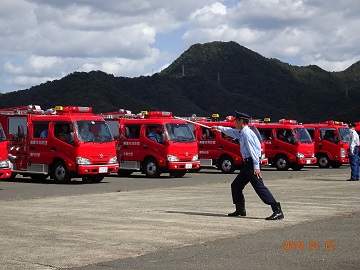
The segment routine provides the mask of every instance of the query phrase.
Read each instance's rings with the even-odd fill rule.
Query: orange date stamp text
[[[291,251],[312,250],[312,251],[319,250],[328,250],[326,251],[336,250],[336,242],[334,241],[322,241],[324,242],[318,241],[305,241],[299,240],[301,241],[282,241],[282,250],[287,251]]]

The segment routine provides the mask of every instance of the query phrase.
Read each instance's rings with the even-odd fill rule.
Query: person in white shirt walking
[[[359,155],[358,157],[359,152],[358,148],[360,144],[359,141],[359,136],[355,130],[356,125],[352,123],[350,125],[349,123],[350,135],[350,142],[349,140],[350,147],[348,150],[349,159],[350,161],[351,175],[350,179],[347,180],[349,181],[359,181]]]
[[[240,150],[243,160],[243,165],[240,172],[231,184],[232,198],[236,208],[235,212],[227,214],[231,217],[246,216],[245,203],[245,198],[243,194],[243,190],[248,183],[250,182],[257,194],[265,204],[270,205],[273,211],[272,215],[266,218],[266,220],[276,220],[283,219],[284,215],[281,208],[280,203],[276,201],[274,197],[269,190],[263,183],[260,166],[261,148],[260,142],[258,138],[255,134],[248,126],[251,117],[247,114],[236,111],[235,114],[235,128],[219,126],[212,126],[210,130],[219,130],[229,136],[239,140],[240,146]]]

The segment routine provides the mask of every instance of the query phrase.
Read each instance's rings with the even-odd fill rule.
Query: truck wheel
[[[52,170],[52,176],[56,183],[69,183],[71,179],[71,177],[65,164],[63,161],[59,161],[55,163]]]
[[[221,158],[219,162],[219,168],[222,172],[223,173],[230,174],[234,172],[235,170],[235,165],[233,159],[229,156],[225,156]]]
[[[150,178],[154,178],[159,177],[161,173],[160,174],[160,169],[157,162],[154,158],[149,158],[151,159],[146,160],[144,166],[144,172],[146,176]]]
[[[282,171],[287,171],[289,168],[289,162],[286,156],[280,155],[282,156],[278,156],[275,160],[275,166],[277,170]]]
[[[320,155],[318,158],[318,166],[321,168],[329,168],[330,166],[330,161],[327,155]]]
[[[183,177],[186,173],[186,171],[172,171],[168,174],[170,174],[170,177],[179,178]]]

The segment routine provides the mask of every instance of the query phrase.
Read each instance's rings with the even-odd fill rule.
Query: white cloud
[[[2,0],[0,12],[0,91],[18,90],[20,88],[27,88],[50,79],[58,79],[74,71],[102,70],[115,75],[133,77],[157,72],[174,61],[185,50],[193,44],[215,41],[235,41],[242,45],[267,57],[276,58],[286,62],[296,60],[296,64],[301,65],[315,64],[327,70],[343,70],[360,59],[360,36],[355,33],[360,26],[360,2],[355,0],[330,1],[310,0],[185,0],[181,1],[145,0],[130,0],[126,1],[110,0],[103,1],[93,0],[16,0]]]

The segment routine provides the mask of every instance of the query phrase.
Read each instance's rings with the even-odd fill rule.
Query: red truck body
[[[8,158],[8,142],[6,138],[5,134],[1,125],[0,123],[0,177],[1,179],[6,178],[10,178],[11,176],[11,164]]]
[[[304,165],[311,165],[316,164],[317,160],[315,156],[314,148],[314,144],[308,132],[303,125],[300,125],[294,120],[283,119],[275,123],[257,123],[255,124],[258,128],[262,137],[265,142],[265,152],[266,156],[269,160],[269,164],[277,168],[277,170],[288,170],[290,167],[294,170],[298,170],[302,169]]]
[[[239,141],[229,137],[223,133],[218,131],[211,132],[208,127],[213,126],[218,126],[218,125],[226,127],[235,128],[234,118],[232,116],[228,116],[225,121],[219,121],[218,116],[211,119],[203,117],[193,118],[189,121],[192,121],[191,125],[199,145],[199,155],[201,168],[215,168],[219,170],[223,173],[232,173],[236,170],[241,168],[243,162],[239,147]],[[258,129],[250,122],[249,126],[255,133],[258,137],[260,141],[262,150],[261,165],[264,166],[268,165],[268,160],[265,156],[264,147],[265,145],[260,136]]]
[[[317,163],[320,168],[329,168],[327,167],[339,168],[343,164],[349,163],[348,151],[349,147],[349,138],[350,134],[349,129],[347,125],[336,121],[330,120],[323,123],[309,123],[303,124],[308,131],[311,137],[315,144],[315,154],[317,158]]]
[[[93,114],[91,107],[80,107],[70,106],[66,107],[58,106],[54,109],[44,112],[39,106],[30,105],[28,106],[5,109],[0,110],[0,122],[4,128],[5,132],[9,139],[9,151],[11,160],[13,164],[13,175],[19,174],[25,176],[29,176],[33,179],[39,180],[43,180],[50,176],[54,180],[59,183],[65,183],[70,181],[72,177],[81,177],[84,181],[95,182],[100,182],[107,175],[118,170],[119,165],[116,158],[116,147],[114,139],[104,119]],[[89,128],[93,135],[92,139],[87,140],[83,138],[80,132],[80,127],[84,127],[85,125]],[[68,140],[65,142],[61,136],[61,126],[68,128]]]
[[[198,170],[200,166],[200,162],[198,159],[198,146],[194,136],[186,121],[174,118],[171,112],[156,111],[144,112],[137,115],[133,115],[128,111],[128,113],[110,112],[100,114],[108,123],[117,141],[117,155],[120,162],[119,175],[126,176],[136,171],[140,172],[151,178],[159,177],[161,173],[169,173],[171,177],[182,177],[188,172],[193,172]],[[158,141],[155,141],[148,136],[151,129],[158,135]]]

